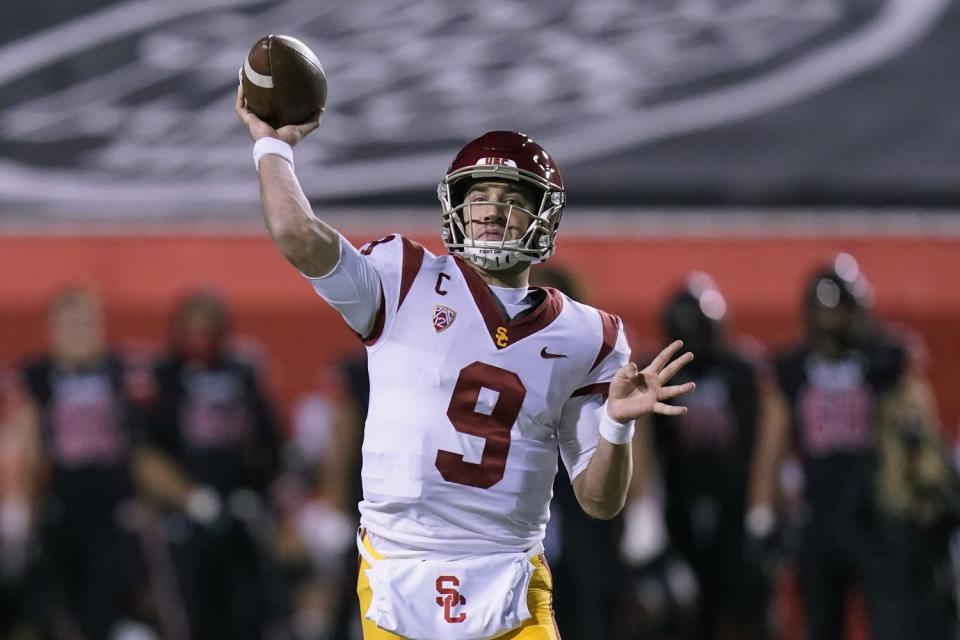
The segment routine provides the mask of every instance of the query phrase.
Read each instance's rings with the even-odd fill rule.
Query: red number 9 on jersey
[[[480,463],[465,462],[462,455],[440,449],[437,455],[435,464],[445,481],[487,489],[503,479],[510,443],[510,431],[519,414],[526,392],[525,387],[516,373],[480,362],[475,362],[462,369],[455,385],[447,414],[455,429],[459,432],[486,439]],[[482,388],[498,392],[498,397],[489,415],[476,411]]]

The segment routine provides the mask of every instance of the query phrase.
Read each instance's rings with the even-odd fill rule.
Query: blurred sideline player
[[[960,525],[960,479],[957,468],[943,439],[932,389],[917,358],[911,356],[912,366],[897,386],[879,400],[877,407],[877,470],[873,486],[883,528],[883,539],[888,548],[887,563],[896,566],[902,578],[898,599],[904,603],[908,624],[918,638],[956,638],[960,632],[957,601],[957,580],[951,556],[951,540]]]
[[[49,312],[50,352],[28,361],[21,369],[22,384],[29,401],[30,431],[38,444],[38,524],[42,557],[36,575],[38,593],[31,595],[50,632],[57,636],[68,633],[91,639],[111,637],[121,621],[145,613],[145,576],[135,535],[131,507],[134,494],[129,471],[132,451],[140,430],[135,373],[121,356],[107,348],[102,307],[96,294],[80,287],[62,291],[51,303]]]
[[[261,384],[259,370],[231,348],[228,310],[217,295],[199,290],[182,299],[173,315],[170,350],[154,368],[156,396],[149,428],[136,459],[136,475],[142,490],[166,511],[164,526],[176,570],[180,597],[185,605],[192,638],[261,638],[271,613],[266,590],[275,584],[271,568],[259,545],[264,522],[263,495],[277,470],[279,438],[273,410]]]
[[[764,429],[782,430],[786,410],[770,375],[753,351],[736,345],[726,336],[727,304],[709,276],[697,272],[671,296],[662,313],[662,331],[667,339],[680,339],[699,356],[677,376],[678,381],[694,381],[698,389],[688,397],[688,412],[669,425],[653,416],[653,428],[665,506],[665,520],[671,551],[678,553],[692,567],[697,589],[696,625],[681,632],[681,636],[701,640],[763,640],[771,636],[769,609],[771,582],[769,555],[774,528],[773,493],[776,465],[756,469],[757,451],[764,441]],[[640,525],[629,518],[624,548],[629,550],[646,532],[637,530]],[[673,596],[680,603],[684,600],[679,592]],[[632,502],[628,513],[633,517],[635,508]]]
[[[292,436],[284,453],[284,478],[277,484],[283,489],[272,493],[280,498],[282,516],[276,538],[294,602],[293,638],[302,639],[359,637],[360,624],[357,599],[354,594],[357,568],[356,533],[359,520],[357,505],[362,498],[360,484],[360,447],[368,401],[368,381],[365,352],[321,367],[314,389],[295,403],[291,418]]]
[[[853,257],[843,254],[811,275],[803,295],[805,335],[797,345],[776,358],[776,375],[789,403],[794,438],[804,470],[803,497],[806,517],[799,525],[798,576],[806,623],[806,636],[811,640],[840,640],[843,634],[849,590],[860,589],[864,595],[871,637],[876,640],[949,636],[918,633],[932,623],[914,606],[915,592],[929,593],[929,577],[909,575],[919,566],[906,556],[918,543],[902,536],[885,502],[882,477],[877,473],[884,465],[885,422],[890,422],[891,402],[930,408],[934,404],[915,397],[923,387],[910,370],[903,342],[879,325],[870,313],[871,290]]]
[[[279,249],[363,339],[368,347],[371,394],[363,446],[359,595],[366,638],[502,637],[528,639],[557,637],[551,607],[551,581],[541,550],[559,448],[581,507],[596,518],[611,518],[621,510],[631,472],[633,419],[651,412],[683,413],[662,402],[690,390],[692,385],[664,386],[693,355],[672,359],[682,344],[672,343],[644,371],[628,361],[628,349],[619,320],[551,290],[528,287],[529,266],[553,255],[556,229],[566,199],[561,179],[552,158],[525,134],[492,131],[462,148],[437,191],[443,205],[443,241],[452,255],[435,256],[400,235],[390,235],[359,250],[313,214],[293,171],[291,146],[317,127],[320,120],[275,131],[247,110],[239,88],[235,109],[254,140],[265,222]]]
[[[24,402],[21,391],[12,373],[0,368],[0,637],[16,640],[29,640],[40,637],[36,621],[31,619],[31,613],[26,596],[28,585],[30,561],[35,552],[34,509],[36,489],[38,444],[31,429],[32,418],[30,406]]]

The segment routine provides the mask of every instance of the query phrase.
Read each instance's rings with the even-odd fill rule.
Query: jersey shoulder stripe
[[[401,237],[403,250],[402,257],[401,278],[397,308],[399,309],[402,305],[419,272],[424,260],[425,250],[423,246],[405,237]]]
[[[375,318],[374,325],[367,336],[361,336],[362,343],[366,346],[371,346],[377,343],[381,336],[385,325],[386,315],[385,311],[387,302],[381,282],[379,300],[379,306]]]
[[[597,366],[606,359],[613,350],[616,344],[621,323],[619,318],[601,310],[597,309],[601,321],[602,331],[602,340],[600,348],[590,370],[596,369]]]
[[[377,272],[380,278],[380,300],[373,327],[368,335],[361,338],[365,346],[372,347],[378,344],[411,289],[427,253],[423,246],[399,234],[390,234],[382,238],[363,245],[359,252]]]

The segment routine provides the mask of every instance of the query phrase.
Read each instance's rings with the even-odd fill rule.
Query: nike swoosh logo
[[[565,354],[559,354],[551,353],[547,351],[547,347],[543,347],[540,353],[541,357],[545,359],[564,358],[569,357]]]

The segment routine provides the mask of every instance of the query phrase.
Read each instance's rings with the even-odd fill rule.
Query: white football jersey
[[[587,465],[599,439],[598,427],[603,398],[612,376],[628,359],[629,351],[619,319],[568,298],[554,289],[534,289],[540,304],[511,320],[481,277],[463,261],[450,255],[438,256],[396,234],[365,246],[360,253],[379,272],[383,297],[372,333],[365,341],[369,353],[370,401],[362,449],[362,524],[376,536],[397,544],[444,554],[526,550],[542,540],[548,518],[559,448],[572,479]]]

